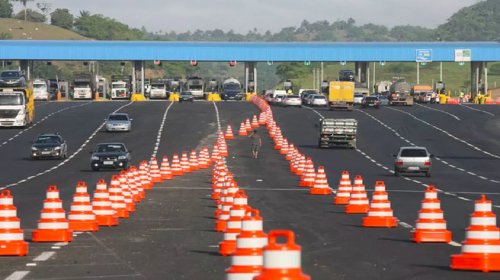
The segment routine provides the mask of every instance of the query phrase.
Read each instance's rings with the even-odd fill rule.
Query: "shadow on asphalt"
[[[379,240],[394,241],[404,243],[413,243],[417,244],[411,240],[409,238],[407,239],[388,238],[379,238]]]
[[[416,267],[427,268],[431,268],[440,270],[445,271],[453,271],[449,266],[445,266],[431,265],[414,264],[412,265]],[[480,276],[478,275],[485,275],[481,272],[477,272],[469,271],[469,273],[477,273],[478,277]],[[470,280],[471,279],[476,279],[476,278],[471,276]]]
[[[206,254],[212,256],[222,256],[217,252],[210,251],[200,250],[190,250],[190,252],[195,253],[202,254]]]

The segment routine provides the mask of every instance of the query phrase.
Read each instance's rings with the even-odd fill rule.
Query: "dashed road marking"
[[[20,280],[24,278],[24,277],[30,273],[30,271],[15,271],[7,277],[6,276],[5,280]]]
[[[449,245],[457,247],[461,247],[462,245],[461,244],[454,241],[452,241],[448,243]]]
[[[462,104],[459,105],[465,108],[467,108],[471,110],[481,112],[487,114],[491,116],[495,116],[496,115],[490,112],[478,109]]]
[[[459,117],[446,111],[430,107],[422,105],[417,103],[416,105],[419,106],[423,107],[427,109],[436,111],[446,114],[459,121],[462,120]]]
[[[151,157],[156,157],[161,140],[162,133],[164,128],[167,116],[170,109],[174,103],[175,102],[171,102],[164,112],[161,124],[159,129],[158,132],[155,145],[153,149],[153,151]]]
[[[47,251],[43,252],[39,255],[32,260],[34,261],[38,261],[36,262],[45,261],[51,258],[55,253],[54,251]]]
[[[221,129],[221,124],[220,120],[219,111],[217,106],[215,102],[213,100],[212,102],[213,104],[216,112],[216,116],[218,129],[218,133],[219,132],[223,131]]]

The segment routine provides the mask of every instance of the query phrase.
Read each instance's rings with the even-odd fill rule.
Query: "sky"
[[[112,18],[136,28],[145,27],[148,31],[159,32],[174,31],[178,33],[188,31],[221,29],[225,31],[233,30],[237,33],[246,33],[255,28],[262,33],[268,30],[272,32],[279,32],[283,27],[298,26],[304,20],[311,22],[326,20],[330,22],[337,20],[346,20],[351,17],[359,24],[371,23],[384,25],[390,27],[397,25],[417,25],[432,28],[444,23],[454,13],[464,7],[480,2],[480,0],[421,0],[417,1],[401,0],[245,0],[97,0],[73,1],[63,0],[37,0],[28,3],[28,8],[36,9],[36,3],[48,3],[52,5],[52,9],[59,8],[68,8],[73,15],[78,15],[80,10],[86,10],[94,14],[100,14]],[[15,3],[15,11],[19,11],[23,7]]]

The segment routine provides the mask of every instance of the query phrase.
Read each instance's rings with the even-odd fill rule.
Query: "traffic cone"
[[[241,231],[242,220],[245,214],[248,207],[246,203],[246,194],[242,189],[235,194],[233,202],[233,206],[231,207],[229,220],[228,218],[227,222],[227,226],[224,232],[223,241],[219,245],[219,253],[223,256],[227,256],[232,254],[236,249],[236,237]],[[240,200],[243,196],[245,200]]]
[[[305,170],[302,176],[301,177],[299,184],[300,187],[312,187],[314,183],[316,175],[315,168],[314,170],[314,165],[311,158],[308,158],[307,161]]]
[[[296,175],[301,176],[304,172],[306,168],[306,165],[307,161],[305,156],[301,155],[299,160],[298,163],[296,170]]]
[[[397,226],[397,219],[393,215],[393,213],[386,189],[384,181],[376,181],[375,188],[369,210],[367,216],[363,218],[363,227],[384,227],[391,228]]]
[[[189,159],[190,168],[192,171],[199,170],[198,156],[197,158],[196,153],[196,151],[192,149]]]
[[[500,271],[500,230],[496,224],[496,216],[492,211],[492,202],[486,198],[483,194],[480,199],[475,202],[475,212],[471,214],[470,225],[466,230],[466,238],[462,243],[462,250],[460,255],[451,255],[451,268],[457,270],[478,270],[483,272]]]
[[[219,197],[225,185],[226,181],[226,177],[227,173],[225,170],[220,170],[218,175],[217,176],[216,182],[212,185],[212,199],[217,200]]]
[[[160,172],[162,180],[171,180],[173,177],[170,167],[169,161],[167,156],[163,156],[162,161],[160,168]]]
[[[189,160],[186,152],[182,152],[181,160],[180,162],[182,169],[182,170],[184,174],[189,173],[191,172],[191,168]]]
[[[279,135],[276,135],[274,139],[275,139],[275,143],[274,148],[276,150],[280,150],[282,148],[283,142],[283,138],[281,134],[277,134]]]
[[[215,219],[220,220],[220,215],[224,212],[223,207],[224,203],[229,203],[233,205],[234,205],[235,196],[238,191],[238,189],[236,185],[230,176],[228,176],[227,182],[225,186],[221,192],[219,197],[216,201],[216,207],[217,209],[215,210],[214,215]],[[247,205],[246,198],[245,196],[245,200],[244,204]],[[239,199],[240,203],[243,203],[241,198]],[[226,222],[221,222],[224,223]]]
[[[436,197],[438,196],[437,191],[434,186],[427,186],[425,193],[425,197],[422,201],[422,208],[419,212],[419,217],[416,223],[415,229],[412,233],[413,242],[414,241],[418,243],[425,242],[441,242],[448,243],[452,241],[452,233],[446,229],[446,222],[444,218],[443,212],[440,207],[440,200]]]
[[[222,157],[220,153],[219,146],[216,144],[215,144],[212,151],[211,161],[216,161],[222,159]]]
[[[347,171],[343,171],[341,177],[336,194],[336,196],[334,200],[334,204],[337,205],[344,205],[348,204],[351,195],[352,189],[351,181],[350,179],[349,172]]]
[[[111,179],[110,185],[108,190],[109,194],[109,198],[112,203],[112,206],[116,213],[115,213],[118,218],[127,218],[129,217],[129,213],[127,210],[127,208],[120,184],[120,180],[118,175],[113,175]]]
[[[146,190],[151,189],[152,189],[153,184],[149,175],[149,171],[148,173],[149,167],[148,163],[146,160],[142,160],[139,166],[139,170],[141,183],[142,188]]]
[[[96,188],[93,195],[92,206],[93,212],[95,215],[96,221],[99,226],[115,226],[119,224],[119,221],[116,215],[116,211],[113,209],[111,200],[109,198],[109,193],[108,193],[106,181],[101,179],[96,183]]]
[[[72,241],[72,230],[69,229],[69,224],[66,218],[66,214],[62,206],[62,201],[59,197],[59,192],[55,184],[48,187],[46,198],[44,201],[44,207],[41,212],[41,218],[38,222],[38,229],[32,232],[32,242],[68,242]]]
[[[143,187],[140,171],[139,169],[134,166],[132,166],[133,173],[129,174],[129,179],[131,179],[135,180],[135,184],[136,188],[138,191],[139,199],[137,202],[144,199],[145,197],[145,191]]]
[[[135,205],[133,200],[133,196],[129,186],[127,182],[127,172],[125,171],[121,171],[119,177],[120,186],[124,201],[126,206],[126,210],[130,213],[135,211]]]
[[[323,166],[319,166],[318,168],[318,172],[314,181],[313,185],[310,189],[310,194],[313,195],[331,195],[332,193],[332,189],[330,188],[328,184],[326,175]]]
[[[126,183],[128,186],[130,190],[133,202],[135,203],[141,201],[141,198],[140,191],[136,182],[135,177],[136,177],[135,173],[136,167],[132,165],[129,168],[124,174],[124,175],[126,179]],[[161,168],[160,171],[161,173]]]
[[[293,156],[294,155],[296,151],[294,145],[295,144],[290,143],[288,146],[288,150],[286,154],[285,159],[288,161],[292,160]]]
[[[245,128],[247,132],[248,132],[252,131],[252,127],[249,119],[247,118],[245,121]]]
[[[243,121],[240,126],[239,133],[238,131],[238,136],[248,136],[248,135],[245,124]]]
[[[258,121],[259,125],[265,125],[266,123],[266,113],[264,112],[260,112],[259,116],[259,120]]]
[[[155,157],[151,157],[149,165],[149,173],[151,177],[153,183],[159,183],[162,181],[160,172],[157,160]]]
[[[172,164],[171,169],[173,177],[174,176],[181,176],[184,174],[179,158],[177,154],[174,154],[172,160]]]
[[[24,241],[24,233],[20,226],[20,221],[17,216],[17,210],[13,203],[13,198],[11,195],[10,190],[2,190],[0,193],[0,256],[26,256],[28,253],[28,243]]]
[[[282,146],[279,152],[282,155],[286,155],[288,152],[289,147],[288,146],[288,141],[285,137],[285,139],[283,139]]]
[[[255,209],[247,210],[247,214],[243,217],[242,222],[241,232],[237,237],[236,244],[236,250],[233,254],[231,260],[231,266],[226,271],[227,280],[251,280],[262,271],[263,259],[263,247],[267,245],[268,238],[267,237],[263,230],[263,219],[259,214],[259,210]]]
[[[233,131],[232,130],[231,125],[228,125],[226,131],[224,138],[229,140],[234,139]]]
[[[69,224],[69,228],[74,231],[84,232],[91,231],[93,232],[98,231],[98,226],[87,189],[86,183],[80,180],[77,184],[76,189],[68,216]]]
[[[252,121],[251,124],[251,128],[255,128],[254,129],[259,127],[259,125],[256,115],[253,115]]]
[[[368,212],[369,208],[369,202],[363,181],[362,177],[358,175],[354,180],[354,184],[352,187],[352,192],[348,203],[345,207],[345,214],[363,214]]]
[[[268,237],[268,245],[264,247],[263,251],[264,261],[263,268],[261,274],[255,277],[254,280],[293,280],[309,280],[310,276],[303,274],[301,267],[301,247],[295,244],[295,236],[293,231],[285,230],[274,230],[269,232]],[[277,237],[286,238],[286,243],[277,243]]]

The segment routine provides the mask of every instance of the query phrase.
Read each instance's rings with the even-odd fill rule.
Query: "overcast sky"
[[[321,20],[335,21],[339,19],[344,20],[350,17],[354,18],[357,24],[373,23],[385,25],[389,27],[397,25],[418,25],[433,28],[445,22],[454,13],[463,7],[479,2],[479,0],[420,0],[416,1],[400,0],[230,0],[91,0],[78,1],[57,0],[37,0],[28,3],[28,8],[36,8],[36,2],[52,4],[52,9],[59,8],[68,8],[74,15],[78,15],[80,10],[87,10],[94,14],[98,13],[135,27],[139,28],[143,26],[149,31],[169,31],[182,32],[199,29],[204,30],[221,29],[227,31],[231,29],[238,33],[245,33],[254,28],[263,33],[268,30],[275,32],[289,26],[299,26],[304,18],[310,22]],[[19,11],[22,7],[17,3],[14,10]]]

